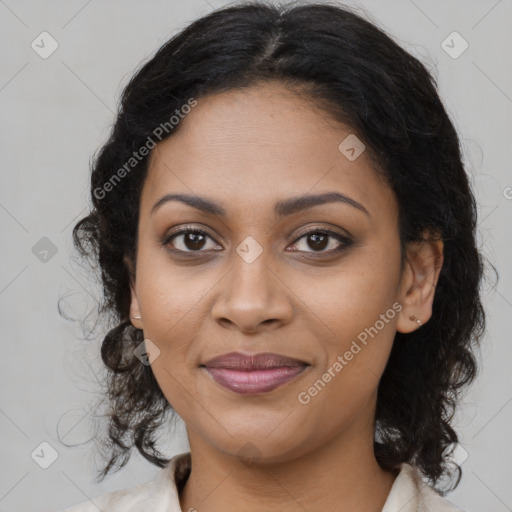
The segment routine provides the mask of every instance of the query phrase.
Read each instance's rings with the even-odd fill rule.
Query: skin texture
[[[179,499],[183,510],[213,511],[296,510],[380,511],[397,474],[381,469],[373,454],[374,422],[378,383],[386,365],[396,331],[409,332],[420,327],[410,316],[414,315],[426,324],[431,315],[434,292],[442,262],[442,240],[408,246],[409,261],[401,274],[397,203],[393,192],[372,168],[365,154],[350,162],[337,147],[352,132],[349,127],[334,122],[298,96],[274,83],[203,97],[183,121],[178,132],[155,147],[141,197],[136,277],[132,282],[131,315],[142,317],[131,321],[160,351],[151,368],[166,398],[186,423],[192,457],[192,472]],[[251,396],[237,394],[217,384],[199,365],[211,358],[232,351],[252,353],[273,352],[306,361],[311,366],[292,381],[270,392]],[[350,347],[359,334],[371,326],[397,303],[402,307],[362,348],[306,405],[299,402],[298,394],[308,390]],[[274,212],[274,203],[293,197],[338,191],[363,205],[368,214],[348,204],[333,201],[280,218]],[[226,209],[226,217],[208,214],[177,201],[167,202],[151,214],[152,206],[167,193],[193,194],[215,200]],[[206,230],[209,236],[202,242],[187,243],[183,233],[164,245],[169,235],[185,225]],[[250,235],[263,250],[255,260],[248,264],[235,249]],[[347,245],[331,236],[321,246],[301,231],[330,229],[353,241]],[[187,252],[183,257],[171,252],[173,247]]]

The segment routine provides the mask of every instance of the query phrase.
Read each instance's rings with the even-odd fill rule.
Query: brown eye
[[[326,253],[335,252],[346,248],[353,242],[348,238],[338,233],[327,230],[314,230],[303,234],[303,235],[294,242],[294,247],[299,248],[294,250],[301,252]],[[302,246],[298,243],[304,240]],[[313,251],[307,251],[308,247]],[[329,248],[328,251],[324,249]]]
[[[215,243],[211,244],[211,246],[207,248],[207,243],[208,239],[215,242],[208,234],[206,231],[195,228],[194,229],[188,228],[183,228],[172,235],[165,240],[164,245],[168,245],[172,243],[173,249],[183,252],[205,252],[202,250],[214,249],[219,246]]]
[[[328,245],[330,235],[326,234],[313,233],[307,236],[308,245],[315,250],[323,251]]]

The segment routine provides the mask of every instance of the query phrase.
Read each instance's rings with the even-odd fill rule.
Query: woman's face
[[[277,85],[267,85],[200,98],[174,135],[155,147],[141,197],[136,277],[132,287],[131,314],[143,317],[133,324],[143,330],[154,374],[169,403],[185,421],[191,445],[202,443],[231,455],[244,454],[270,462],[288,460],[341,437],[352,440],[354,449],[373,440],[373,423],[378,385],[392,347],[405,289],[401,278],[397,204],[393,192],[370,167],[366,153],[354,143],[350,130],[329,120],[303,100]],[[259,371],[251,376],[230,369],[213,370],[204,366],[211,359],[234,351],[246,354],[274,353],[301,361],[306,366]],[[217,205],[218,213],[173,199],[154,206],[167,194],[194,196]],[[320,199],[325,193],[342,200]],[[169,239],[181,227],[188,231]],[[198,229],[205,231],[205,236],[189,232]],[[275,375],[294,375],[281,381]]]

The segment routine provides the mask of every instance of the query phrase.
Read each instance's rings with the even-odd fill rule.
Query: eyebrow
[[[298,196],[277,202],[274,207],[275,214],[280,218],[320,205],[336,202],[340,202],[351,206],[363,212],[370,217],[368,210],[363,205],[351,198],[343,194],[336,192],[327,192],[322,194]],[[178,201],[197,209],[205,213],[226,217],[227,212],[222,205],[208,198],[187,194],[166,194],[157,201],[151,209],[150,216],[163,205],[171,201]]]

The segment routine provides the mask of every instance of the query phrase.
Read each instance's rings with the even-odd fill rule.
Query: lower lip
[[[290,381],[305,370],[306,366],[295,366],[291,367],[281,367],[263,370],[245,371],[221,368],[205,368],[217,383],[235,392],[242,394],[255,394],[268,392]]]

